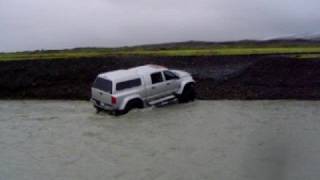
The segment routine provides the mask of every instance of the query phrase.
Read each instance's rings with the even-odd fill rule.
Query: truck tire
[[[134,100],[130,100],[126,105],[124,109],[125,110],[116,110],[114,114],[117,116],[126,114],[131,110],[137,108],[143,108],[143,104],[142,100],[138,99],[132,99]]]
[[[194,87],[194,83],[190,83],[186,85],[185,86],[183,90],[182,94],[177,96],[179,103],[186,103],[191,101],[195,101],[194,100],[196,96],[195,88]]]

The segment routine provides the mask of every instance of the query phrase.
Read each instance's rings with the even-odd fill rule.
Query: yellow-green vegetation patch
[[[269,55],[270,54],[289,54],[312,53],[320,53],[320,47],[292,47],[284,48],[280,47],[282,48],[224,48],[206,49],[202,49],[170,50],[141,50],[125,51],[114,53],[112,54],[121,55],[131,55],[154,56],[205,56],[216,55],[220,56],[225,55],[223,56],[230,55],[254,55],[265,54]]]
[[[165,50],[159,49],[129,48],[110,49],[106,48],[80,49],[69,50],[53,51],[39,51],[29,52],[7,53],[0,53],[0,61],[25,60],[38,60],[61,59],[69,59],[90,58],[94,58],[112,56],[224,56],[247,55],[263,55],[282,54],[301,55],[301,58],[311,57],[315,54],[320,55],[320,46],[303,46],[299,47],[295,46],[293,47],[259,47],[255,48],[245,47],[219,47],[213,48],[191,49],[169,49]]]

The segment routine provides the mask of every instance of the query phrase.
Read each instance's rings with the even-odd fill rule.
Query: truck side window
[[[151,76],[152,84],[156,84],[162,82],[163,82],[163,78],[161,72],[159,72],[151,74]]]
[[[164,75],[166,80],[180,79],[179,78],[177,75],[170,71],[164,71]]]
[[[117,82],[116,89],[118,91],[131,88],[140,86],[141,84],[141,79],[137,78],[139,79],[135,79],[122,82],[118,83]]]

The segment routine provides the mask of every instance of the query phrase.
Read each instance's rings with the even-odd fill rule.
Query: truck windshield
[[[93,86],[94,88],[102,90],[111,94],[112,92],[112,82],[108,80],[101,78],[98,77],[93,84]]]

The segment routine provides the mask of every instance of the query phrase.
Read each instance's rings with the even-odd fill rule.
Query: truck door
[[[180,86],[179,79],[179,77],[175,74],[172,72],[168,70],[167,70],[163,72],[165,79],[165,83],[166,87],[165,89],[167,94],[172,94],[178,90]]]
[[[156,73],[152,73],[150,76],[151,81],[148,87],[148,99],[152,100],[158,98],[163,97],[161,96],[165,95],[165,89],[166,87],[162,72],[154,72]]]

